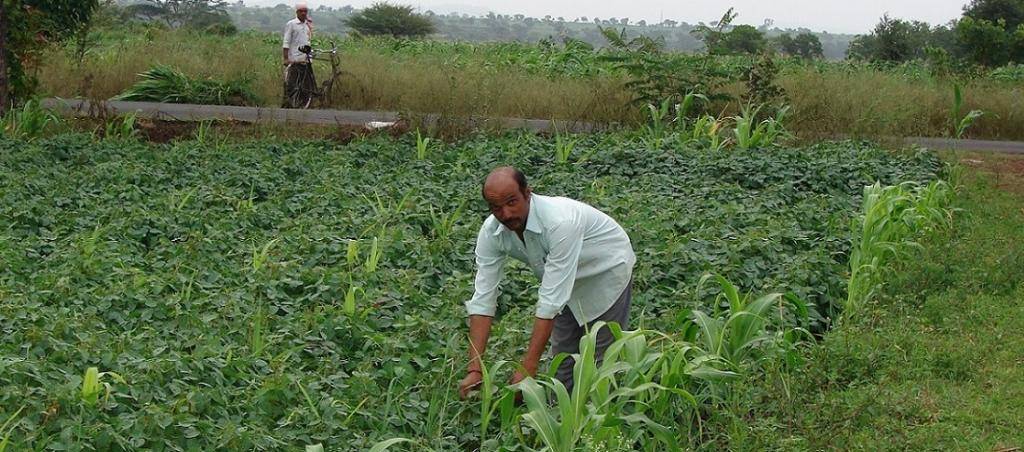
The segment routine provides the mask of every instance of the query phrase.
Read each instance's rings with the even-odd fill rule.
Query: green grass
[[[870,314],[830,332],[820,347],[812,350],[805,369],[790,376],[768,378],[773,383],[755,386],[748,394],[754,407],[745,413],[746,441],[722,440],[737,449],[760,450],[774,448],[808,450],[996,450],[1024,445],[1024,354],[1024,280],[1024,194],[998,189],[990,173],[969,174],[957,205],[959,209],[953,229],[936,233],[923,241],[924,249],[899,268],[879,300],[869,306]],[[789,378],[788,393],[778,384],[781,378]]]

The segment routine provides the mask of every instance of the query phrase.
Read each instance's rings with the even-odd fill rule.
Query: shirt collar
[[[543,224],[541,219],[538,214],[537,202],[539,201],[539,195],[531,194],[529,212],[527,221],[526,230],[537,234],[541,234],[543,230],[542,226]],[[504,232],[515,233],[504,226],[501,222],[498,222],[498,226],[493,234],[497,236]]]

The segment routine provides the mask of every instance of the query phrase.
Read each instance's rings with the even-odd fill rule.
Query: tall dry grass
[[[951,124],[950,113],[953,103],[952,82],[938,80],[916,81],[876,72],[859,72],[851,73],[831,72],[821,73],[809,71],[783,77],[780,82],[786,91],[792,107],[793,130],[807,134],[821,136],[845,135],[863,137],[896,136],[943,136],[950,133]],[[987,113],[968,130],[969,137],[992,139],[1024,139],[1024,88],[1007,84],[980,80],[969,83],[965,88],[966,104],[963,110],[979,109]]]
[[[579,121],[634,123],[642,118],[637,109],[627,105],[630,96],[619,77],[606,76],[583,79],[544,76],[513,68],[498,69],[470,64],[456,65],[432,55],[389,57],[369,47],[349,44],[341,57],[345,73],[336,87],[331,107],[465,116],[514,117]],[[104,99],[117,95],[137,81],[137,74],[157,64],[169,65],[192,76],[225,79],[250,78],[261,105],[274,106],[280,103],[283,75],[277,38],[271,35],[242,34],[231,38],[147,29],[91,50],[80,66],[66,49],[51,50],[39,72],[44,95]],[[780,79],[792,105],[790,130],[803,137],[851,136],[864,137],[949,135],[952,100],[952,82],[935,80],[920,81],[881,72],[808,71],[784,74]],[[967,132],[972,138],[1024,140],[1024,87],[982,80],[967,84],[965,110],[979,109],[988,113]],[[736,114],[738,104],[715,108],[725,114]],[[728,87],[736,95],[743,91],[741,83]],[[324,63],[317,72],[322,75],[327,69]]]
[[[622,80],[613,78],[583,80],[544,77],[513,69],[503,70],[472,66],[454,67],[429,57],[418,59],[392,59],[366,48],[342,53],[342,67],[345,72],[336,86],[329,106],[338,108],[479,116],[516,117],[603,122],[613,122],[632,118],[637,114],[627,104],[630,95],[621,88]],[[210,77],[224,80],[250,78],[261,105],[275,106],[280,103],[283,81],[279,43],[270,39],[260,39],[247,35],[215,39],[182,32],[149,31],[147,36],[129,39],[92,51],[80,65],[66,50],[55,49],[48,54],[39,72],[43,95],[105,99],[118,95],[138,80],[137,75],[156,64],[168,65],[194,77]],[[315,65],[318,77],[326,76],[330,64],[323,62]]]

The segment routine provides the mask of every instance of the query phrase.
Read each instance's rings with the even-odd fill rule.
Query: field
[[[865,185],[934,180],[946,171],[934,153],[892,153],[861,142],[833,142],[802,148],[711,150],[702,145],[670,145],[629,132],[556,139],[516,134],[421,146],[411,137],[363,137],[344,144],[328,141],[236,141],[205,134],[163,145],[67,132],[29,142],[4,138],[0,143],[0,308],[5,314],[0,326],[0,419],[15,421],[7,431],[12,449],[85,450],[277,450],[321,443],[329,450],[364,450],[382,440],[404,437],[426,450],[526,449],[552,445],[539,436],[536,400],[521,409],[506,408],[507,392],[495,389],[493,403],[502,408],[489,427],[480,423],[489,400],[460,402],[454,391],[465,362],[464,302],[472,292],[472,242],[486,209],[478,197],[481,176],[500,163],[522,167],[539,193],[570,196],[589,202],[612,215],[629,231],[637,254],[635,317],[648,334],[630,343],[695,363],[673,383],[695,401],[638,385],[622,401],[622,412],[645,413],[637,401],[648,400],[650,418],[673,429],[668,440],[630,416],[620,425],[582,424],[576,447],[614,446],[659,451],[672,438],[683,447],[723,447],[748,408],[736,405],[750,395],[744,383],[801,369],[810,341],[792,342],[795,325],[821,334],[841,310],[846,295],[851,237]],[[699,284],[709,271],[756,295],[780,292],[804,314],[779,305],[778,323],[750,327],[758,336],[734,354],[701,358],[679,344],[693,340],[691,309],[718,317],[730,285]],[[535,286],[524,267],[514,267],[501,299],[502,313],[488,353],[492,360],[516,360],[525,341]]]
[[[737,449],[854,450],[1014,450],[1024,445],[1024,413],[1014,408],[1024,402],[1024,367],[1021,360],[1021,336],[1007,333],[1024,328],[1024,191],[1024,159],[978,154],[956,156],[976,167],[967,174],[963,190],[954,207],[959,208],[953,228],[924,237],[922,252],[898,268],[880,299],[861,320],[832,331],[811,356],[814,365],[792,374],[787,386],[759,383],[748,401],[750,422],[729,440]]]
[[[628,102],[634,95],[623,87],[628,77],[603,58],[609,52],[578,45],[497,43],[483,44],[338,39],[346,72],[336,90],[332,106],[349,109],[439,113],[450,116],[496,116],[632,124],[642,123],[643,114]],[[252,32],[223,37],[147,28],[126,28],[98,32],[79,62],[73,45],[41,55],[39,73],[43,95],[106,99],[121,93],[138,80],[137,75],[158,63],[174,67],[193,77],[211,77],[222,80],[248,80],[262,105],[279,106],[282,81],[278,35]],[[793,129],[803,138],[915,136],[949,136],[954,79],[934,76],[928,66],[919,62],[884,68],[861,63],[780,61],[779,85],[788,93]],[[981,72],[965,80],[965,111],[976,109],[986,112],[967,133],[970,137],[992,139],[1024,139],[1024,93],[1019,65]],[[724,91],[739,99],[746,90],[740,79],[752,62],[744,57],[713,58],[709,64],[729,77]],[[700,67],[705,63],[700,55],[668,54],[663,58],[680,61],[685,67]],[[719,117],[739,112],[739,100],[712,105],[709,110]],[[318,46],[335,38],[322,34]]]
[[[346,72],[334,93],[333,108],[441,114],[440,126],[418,131],[414,121],[389,130],[227,122],[178,123],[125,116],[58,119],[31,101],[0,119],[0,450],[130,451],[271,450],[587,451],[614,450],[1016,450],[1023,445],[1021,339],[1024,280],[1024,158],[879,146],[901,136],[949,136],[962,116],[970,138],[1024,139],[1024,68],[1014,65],[948,77],[923,61],[887,67],[856,62],[776,60],[788,110],[741,108],[750,58],[673,53],[647,54],[591,47],[583,42],[483,43],[337,38]],[[496,165],[522,168],[536,193],[577,198],[613,216],[628,232],[637,256],[631,326],[619,330],[602,364],[593,359],[593,333],[582,338],[574,390],[566,391],[546,371],[563,357],[545,357],[539,375],[509,387],[530,334],[538,281],[517,262],[508,270],[478,392],[462,401],[456,388],[468,365],[465,303],[473,293],[475,237],[489,210],[480,196],[481,179]],[[157,63],[192,77],[251,91],[254,104],[276,106],[282,89],[278,35],[249,31],[226,37],[126,24],[36,55],[39,95],[107,99],[124,92]],[[612,57],[643,61],[638,76],[721,73],[729,100],[684,99],[692,109],[678,115],[659,96],[652,107],[631,103],[630,72]],[[586,135],[469,130],[447,119],[479,116],[557,119],[615,125]],[[963,86],[964,100],[954,107],[954,86]],[[336,38],[320,33],[319,48]]]

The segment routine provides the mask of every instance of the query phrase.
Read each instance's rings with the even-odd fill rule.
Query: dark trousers
[[[618,323],[624,330],[628,328],[632,280],[614,303],[605,313],[583,326],[579,325],[576,319],[569,309],[564,309],[554,320],[554,326],[550,340],[551,350],[553,356],[563,352],[568,354],[579,353],[579,341],[594,324],[599,321]],[[563,383],[568,391],[572,392],[574,359],[570,357],[562,361],[556,372],[556,378]],[[595,357],[599,366],[602,361],[604,353],[615,339],[607,327],[603,327],[598,333],[596,344]]]
[[[304,108],[316,91],[316,86],[313,69],[311,64],[300,64],[294,63],[288,66],[285,79],[283,100],[282,105],[283,108]]]

